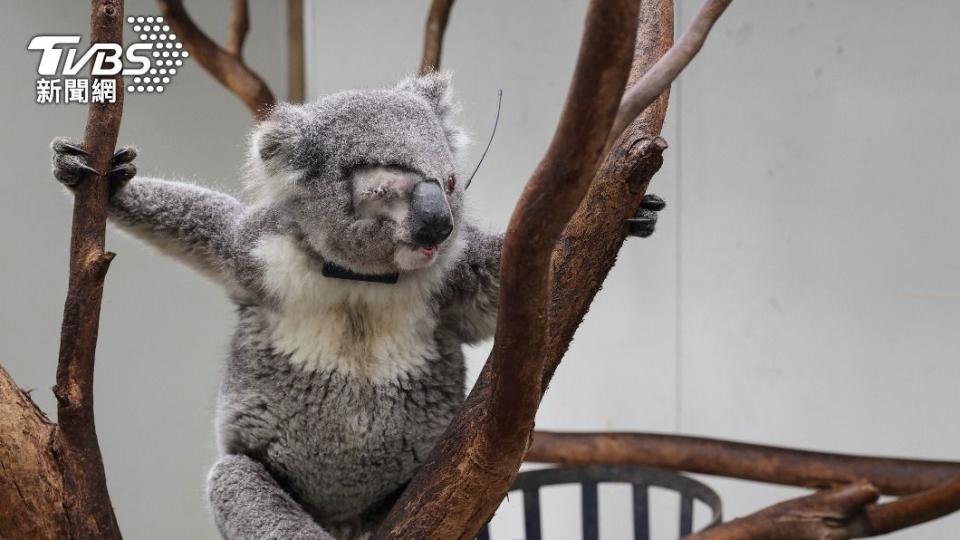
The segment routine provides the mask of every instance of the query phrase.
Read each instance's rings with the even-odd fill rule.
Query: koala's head
[[[448,76],[435,74],[404,80],[393,88],[340,92],[303,105],[282,104],[276,107],[254,132],[251,143],[249,184],[261,199],[286,211],[310,246],[326,260],[358,273],[373,274],[415,270],[433,265],[455,242],[461,221],[464,183],[457,173],[458,154],[467,140],[451,118],[455,113]]]

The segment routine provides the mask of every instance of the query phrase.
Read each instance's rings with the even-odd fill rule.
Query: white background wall
[[[628,242],[544,402],[537,424],[542,428],[666,431],[851,452],[956,459],[960,452],[955,391],[960,380],[960,260],[956,247],[960,193],[952,161],[957,141],[960,36],[953,30],[960,8],[948,1],[845,0],[838,2],[737,0],[718,25],[706,48],[674,88],[665,136],[672,145],[651,189],[669,200],[655,238]],[[112,233],[107,243],[119,254],[107,279],[97,374],[97,420],[113,498],[127,538],[215,538],[203,498],[203,477],[214,458],[211,425],[217,383],[232,312],[215,285],[119,235]],[[86,31],[87,4],[50,0],[21,4],[0,22],[6,80],[0,87],[6,129],[1,136],[8,181],[0,183],[0,276],[0,360],[49,412],[65,283],[69,206],[49,178],[47,142],[56,135],[80,136],[86,112],[81,106],[33,106],[36,61],[24,48],[33,34]],[[467,165],[478,157],[493,120],[497,88],[504,88],[504,106],[496,141],[470,192],[475,219],[493,230],[504,227],[520,189],[548,143],[572,72],[586,0],[526,2],[460,0],[453,9],[444,56],[464,105],[463,121],[476,138]],[[120,140],[140,145],[142,173],[190,178],[232,192],[250,118],[244,107],[190,62],[163,96],[133,96],[127,103]],[[348,88],[389,84],[417,67],[427,2],[308,1],[309,95]],[[284,15],[279,2],[254,2],[248,60],[283,96]],[[722,494],[730,518],[803,491],[704,478]],[[544,495],[546,538],[575,538],[579,520],[575,493],[561,491]],[[603,488],[602,535],[624,539],[628,525],[626,492]],[[188,3],[201,25],[220,39],[225,33],[228,1]],[[960,521],[956,516],[894,537],[917,539],[955,537]],[[494,522],[495,534],[520,537],[516,496]],[[670,534],[676,505],[666,496],[655,499],[657,533]],[[155,14],[152,1],[127,0],[129,14]],[[700,2],[682,0],[679,20],[686,24]],[[471,371],[476,374],[489,348],[471,352]]]

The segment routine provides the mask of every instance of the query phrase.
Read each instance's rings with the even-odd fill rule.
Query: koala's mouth
[[[432,266],[439,258],[441,246],[437,245],[427,246],[419,245],[412,243],[404,243],[401,248],[395,254],[395,263],[400,271],[418,270]]]

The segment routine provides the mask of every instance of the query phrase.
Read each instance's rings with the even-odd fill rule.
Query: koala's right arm
[[[208,274],[229,286],[247,289],[255,286],[255,265],[251,257],[253,239],[246,239],[240,227],[246,208],[240,201],[228,195],[190,184],[143,177],[133,178],[136,172],[132,162],[137,152],[131,148],[121,148],[114,156],[109,177],[111,193],[109,213],[112,220],[123,229]],[[81,181],[95,173],[86,163],[87,154],[82,148],[64,139],[56,139],[52,145],[54,152],[54,176],[67,187],[73,188]]]

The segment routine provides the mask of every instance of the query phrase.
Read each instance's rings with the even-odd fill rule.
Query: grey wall
[[[953,57],[960,39],[951,26],[960,8],[948,1],[739,2],[724,16],[703,53],[674,88],[667,128],[667,162],[651,188],[670,202],[655,238],[628,242],[546,398],[537,423],[543,428],[675,431],[836,450],[956,459],[960,446],[956,425],[960,307],[960,261],[956,249],[958,186],[949,158],[957,146],[959,66]],[[97,370],[97,420],[112,495],[127,538],[215,538],[203,497],[203,478],[213,458],[212,419],[216,388],[232,315],[217,286],[113,232],[108,245],[118,253],[107,280]],[[0,183],[0,276],[0,361],[48,412],[54,409],[48,388],[53,381],[66,274],[70,203],[49,178],[47,144],[54,135],[81,135],[86,113],[84,106],[33,105],[37,58],[24,49],[33,34],[86,32],[87,3],[48,0],[21,4],[0,22],[6,82],[0,85],[6,182]],[[470,193],[474,216],[492,230],[505,226],[515,199],[550,139],[572,70],[586,1],[522,2],[460,0],[453,11],[444,59],[464,103],[463,120],[475,137],[468,164],[478,157],[493,120],[497,87],[504,88],[503,115],[495,144]],[[129,97],[120,140],[140,145],[140,170],[237,191],[236,171],[251,118],[244,107],[191,61],[163,95]],[[309,92],[314,96],[345,88],[388,84],[417,68],[427,2],[308,1]],[[254,2],[247,60],[283,95],[284,22],[281,2]],[[800,491],[706,478],[724,496],[730,518]],[[574,489],[545,492],[547,538],[572,538],[579,519]],[[602,488],[602,533],[608,538],[625,538],[629,510],[622,489]],[[223,38],[228,1],[188,3],[202,27]],[[960,519],[952,518],[895,536],[920,539],[955,536]],[[520,537],[516,495],[495,518],[494,531]],[[661,493],[653,498],[658,517],[676,511],[676,502]],[[128,0],[128,14],[156,14],[152,1]],[[688,21],[699,1],[680,1],[680,20]],[[670,538],[673,518],[654,519],[657,532]],[[476,373],[489,347],[471,351],[471,373]]]

